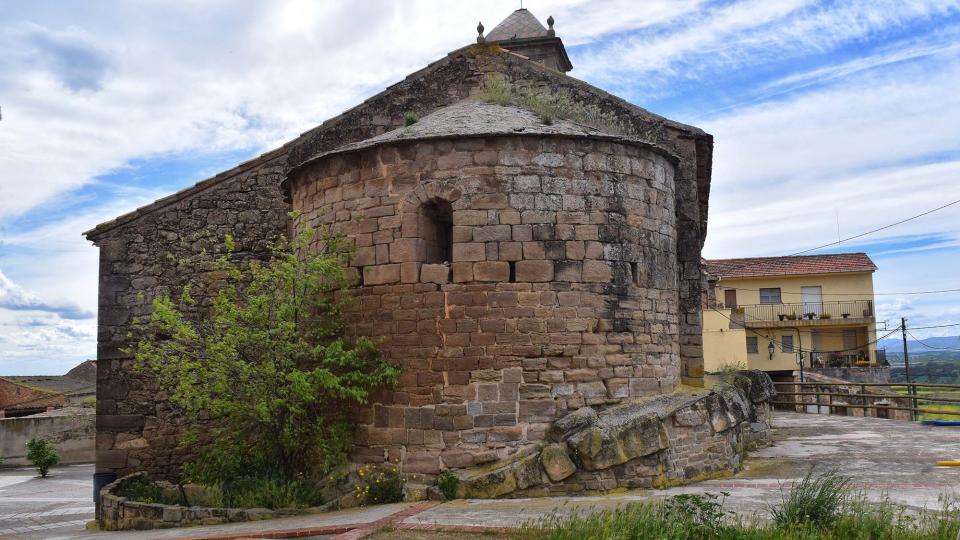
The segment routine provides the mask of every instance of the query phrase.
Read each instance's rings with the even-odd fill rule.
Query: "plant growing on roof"
[[[340,312],[346,295],[337,294],[349,284],[345,263],[349,255],[341,238],[309,230],[292,243],[275,246],[270,260],[245,262],[235,255],[233,238],[225,237],[225,253],[210,264],[224,278],[219,284],[208,316],[200,321],[188,319],[183,313],[195,303],[187,286],[177,301],[163,295],[155,299],[149,320],[137,326],[139,338],[131,349],[138,369],[151,373],[170,401],[194,426],[183,438],[182,444],[194,443],[201,431],[210,435],[208,445],[184,469],[187,480],[222,487],[226,501],[272,482],[301,483],[306,478],[318,478],[343,461],[352,441],[352,427],[345,413],[352,407],[366,403],[371,390],[395,383],[400,371],[383,359],[373,341],[346,338]]]

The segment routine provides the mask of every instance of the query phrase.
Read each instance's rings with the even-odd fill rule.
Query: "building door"
[[[803,311],[804,315],[811,313],[815,314],[818,316],[823,313],[822,294],[822,290],[820,286],[803,286],[801,289],[801,300],[803,304]]]
[[[813,331],[811,333],[811,350],[810,357],[811,367],[819,367],[826,356],[821,352],[823,349],[823,337],[819,332]]]
[[[736,289],[724,289],[724,308],[737,308],[737,298]]]
[[[844,347],[843,357],[846,362],[855,362],[858,356],[858,338],[856,330],[843,330],[843,349]]]

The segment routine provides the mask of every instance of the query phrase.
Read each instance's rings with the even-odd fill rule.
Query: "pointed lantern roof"
[[[485,36],[482,36],[482,24],[478,26],[478,30],[481,34],[477,42],[494,42],[506,49],[527,57],[539,63],[562,72],[568,72],[573,68],[561,39],[557,37],[553,28],[554,23],[553,16],[547,19],[549,28],[544,27],[542,23],[528,10],[521,8],[512,13]]]
[[[548,31],[532,13],[526,9],[522,8],[515,11],[511,14],[486,35],[486,41],[500,41],[531,38],[548,37]]]

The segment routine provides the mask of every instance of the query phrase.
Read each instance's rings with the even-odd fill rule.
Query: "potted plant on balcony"
[[[798,316],[796,312],[792,312],[794,313],[789,314],[786,316],[787,320],[797,320]]]
[[[786,314],[780,313],[782,314],[778,314],[779,321],[781,321],[781,322],[785,320],[787,316]]]
[[[832,316],[828,313],[824,313],[820,315],[820,319],[830,319],[831,317]]]
[[[809,320],[813,320],[816,314],[817,313],[811,312],[804,314],[807,319]]]
[[[850,314],[848,313],[842,313],[842,318],[846,319],[849,318]]]

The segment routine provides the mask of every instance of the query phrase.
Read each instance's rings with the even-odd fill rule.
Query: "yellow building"
[[[805,369],[824,366],[878,366],[875,327],[875,309],[872,274],[878,268],[864,252],[824,255],[710,260],[706,261],[710,290],[704,314],[703,345],[705,372],[717,372],[725,365],[740,365],[769,372],[798,370],[801,360]]]

